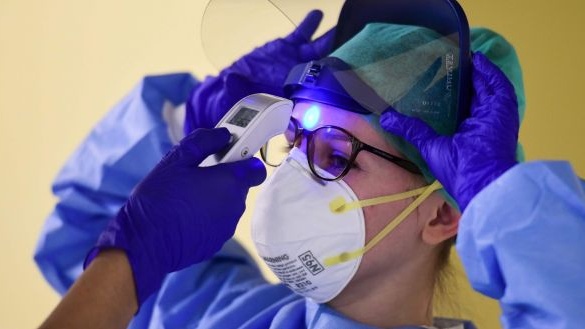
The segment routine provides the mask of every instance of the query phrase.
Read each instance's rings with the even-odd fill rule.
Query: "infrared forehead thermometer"
[[[291,117],[293,105],[292,101],[287,99],[267,94],[260,93],[250,95],[242,99],[231,108],[216,126],[216,128],[225,127],[230,131],[231,135],[230,143],[226,149],[210,156],[203,161],[200,166],[204,167],[222,163],[232,162],[249,158],[259,151],[262,146],[267,143],[269,139],[284,132],[288,125]]]

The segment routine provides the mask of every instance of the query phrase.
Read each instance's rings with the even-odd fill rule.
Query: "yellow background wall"
[[[110,0],[0,0],[0,154],[2,159],[0,177],[0,328],[29,328],[37,326],[58,301],[58,297],[43,280],[32,260],[35,243],[45,217],[50,212],[55,201],[50,193],[49,184],[65,160],[100,117],[146,73],[162,73],[174,71],[192,71],[198,78],[215,71],[204,57],[200,44],[199,23],[207,0],[173,0],[165,1],[143,0],[114,1]],[[464,0],[462,4],[467,13],[471,24],[488,26],[505,35],[516,47],[523,65],[528,107],[521,135],[528,159],[570,159],[579,173],[585,176],[585,157],[581,149],[584,137],[585,108],[579,95],[583,94],[582,78],[585,74],[585,52],[582,20],[585,6],[582,1],[570,0],[560,2],[527,0],[508,1],[504,0],[480,1]],[[483,328],[498,328],[498,306],[465,291],[454,296],[461,316],[471,316]],[[245,221],[237,233],[244,239],[248,239]]]

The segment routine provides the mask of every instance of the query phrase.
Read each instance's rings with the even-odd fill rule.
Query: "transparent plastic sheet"
[[[342,59],[352,67],[351,73],[343,67],[332,70],[337,80],[347,93],[368,112],[378,114],[391,107],[404,114],[432,120],[454,121],[440,128],[439,133],[452,133],[457,125],[468,114],[471,53],[469,49],[469,27],[464,12],[456,0],[347,0],[340,14],[334,48],[347,48],[340,52],[335,51],[333,55]],[[372,23],[383,23],[393,25],[384,27],[371,27]],[[360,87],[356,80],[362,80],[368,87]],[[347,52],[348,44],[354,44],[354,49]],[[362,36],[362,42],[355,42],[356,36]],[[374,99],[373,94],[377,94],[380,99]],[[363,33],[368,29],[371,33]]]
[[[465,88],[469,83],[468,65],[461,65],[470,62],[468,25],[464,14],[455,0],[324,0],[320,1],[300,0],[213,0],[208,3],[202,22],[202,37],[203,47],[210,61],[219,69],[226,66],[255,47],[275,38],[289,34],[311,9],[321,9],[325,14],[324,22],[315,35],[319,35],[337,23],[335,48],[345,44],[368,24],[379,22],[402,26],[413,26],[428,30],[423,32],[395,28],[389,33],[378,31],[352,50],[333,53],[350,65],[313,65],[320,76],[330,80],[325,83],[315,82],[315,92],[307,92],[311,98],[332,84],[342,89],[356,104],[352,110],[362,107],[362,112],[379,113],[391,107],[405,114],[425,118],[455,122],[441,129],[448,133],[467,115],[462,111],[468,107],[469,93]],[[297,74],[289,80],[286,88],[293,90],[302,89],[308,86],[305,82],[311,66],[296,68]],[[329,104],[336,105],[335,93],[329,93]],[[379,44],[372,45],[370,40],[384,38]]]
[[[210,61],[219,69],[229,64],[252,49],[278,37],[288,35],[311,9],[321,9],[324,13],[324,21],[314,36],[318,36],[337,24],[333,58],[298,64],[291,72],[284,87],[286,95],[295,101],[306,100],[331,105],[358,113],[381,113],[390,107],[404,114],[421,118],[442,134],[451,134],[466,116],[469,105],[470,67],[469,30],[466,17],[455,0],[324,0],[320,1],[300,0],[211,0],[202,21],[202,38],[204,49]],[[283,142],[273,149],[286,149]],[[363,35],[367,24],[371,34]],[[384,23],[373,28],[371,23]]]
[[[324,18],[314,36],[319,36],[327,31],[336,24],[344,0],[231,0],[210,0],[207,5],[201,23],[201,39],[204,51],[210,63],[219,71],[256,47],[276,38],[285,36],[292,32],[297,25],[301,22],[308,12],[314,9],[320,9],[324,14]]]

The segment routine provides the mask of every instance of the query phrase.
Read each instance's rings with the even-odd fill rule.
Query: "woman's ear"
[[[437,245],[446,240],[456,235],[457,233],[461,215],[459,211],[451,206],[447,202],[443,202],[438,208],[435,216],[430,216],[427,220],[422,231],[422,238],[425,243],[432,245]]]

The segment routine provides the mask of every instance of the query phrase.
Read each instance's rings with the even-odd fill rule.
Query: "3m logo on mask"
[[[320,264],[310,251],[305,252],[299,256],[299,258],[303,265],[308,269],[311,274],[316,275],[323,271],[324,271],[324,267]]]

